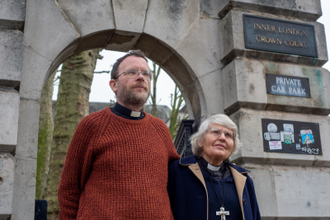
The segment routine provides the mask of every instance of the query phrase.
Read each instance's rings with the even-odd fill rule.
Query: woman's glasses
[[[225,130],[226,131],[222,131],[221,129],[212,128],[210,128],[208,129],[211,135],[217,138],[219,138],[223,133],[225,137],[225,138],[229,140],[232,139],[233,141],[234,137],[234,132]]]

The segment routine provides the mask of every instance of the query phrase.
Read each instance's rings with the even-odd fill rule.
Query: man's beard
[[[150,90],[144,93],[140,94],[135,93],[133,89],[127,90],[127,88],[120,85],[118,85],[122,91],[118,93],[117,91],[117,99],[119,98],[122,102],[127,104],[134,105],[144,105],[147,101],[149,97],[150,94]],[[143,87],[145,87],[144,85]]]

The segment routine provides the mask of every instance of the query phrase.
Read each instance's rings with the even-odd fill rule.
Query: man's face
[[[137,110],[130,107],[134,106],[143,106],[146,102],[150,94],[150,80],[145,78],[140,74],[139,74],[137,78],[133,79],[127,78],[125,74],[119,76],[116,80],[112,79],[110,82],[111,89],[116,93],[117,101],[118,103],[133,110]],[[149,70],[148,64],[144,58],[133,56],[129,56],[122,61],[118,68],[118,72],[117,76],[123,72],[130,69]]]

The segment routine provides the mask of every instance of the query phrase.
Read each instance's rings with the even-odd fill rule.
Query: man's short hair
[[[142,51],[138,50],[130,50],[129,52],[122,57],[117,59],[113,66],[112,70],[111,71],[111,79],[115,79],[115,77],[119,74],[118,71],[119,66],[122,61],[126,58],[130,56],[134,56],[143,58],[148,62],[147,58],[146,58],[144,53]]]

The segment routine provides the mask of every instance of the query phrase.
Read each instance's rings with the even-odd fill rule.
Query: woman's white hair
[[[190,138],[191,143],[192,147],[192,151],[195,156],[200,157],[203,150],[203,148],[199,146],[199,143],[203,142],[205,135],[211,124],[220,125],[225,127],[233,131],[234,135],[234,147],[232,153],[236,153],[240,147],[241,145],[237,132],[237,127],[235,123],[226,115],[222,114],[217,114],[208,118],[204,121],[202,123],[199,128],[197,132],[193,134]]]

